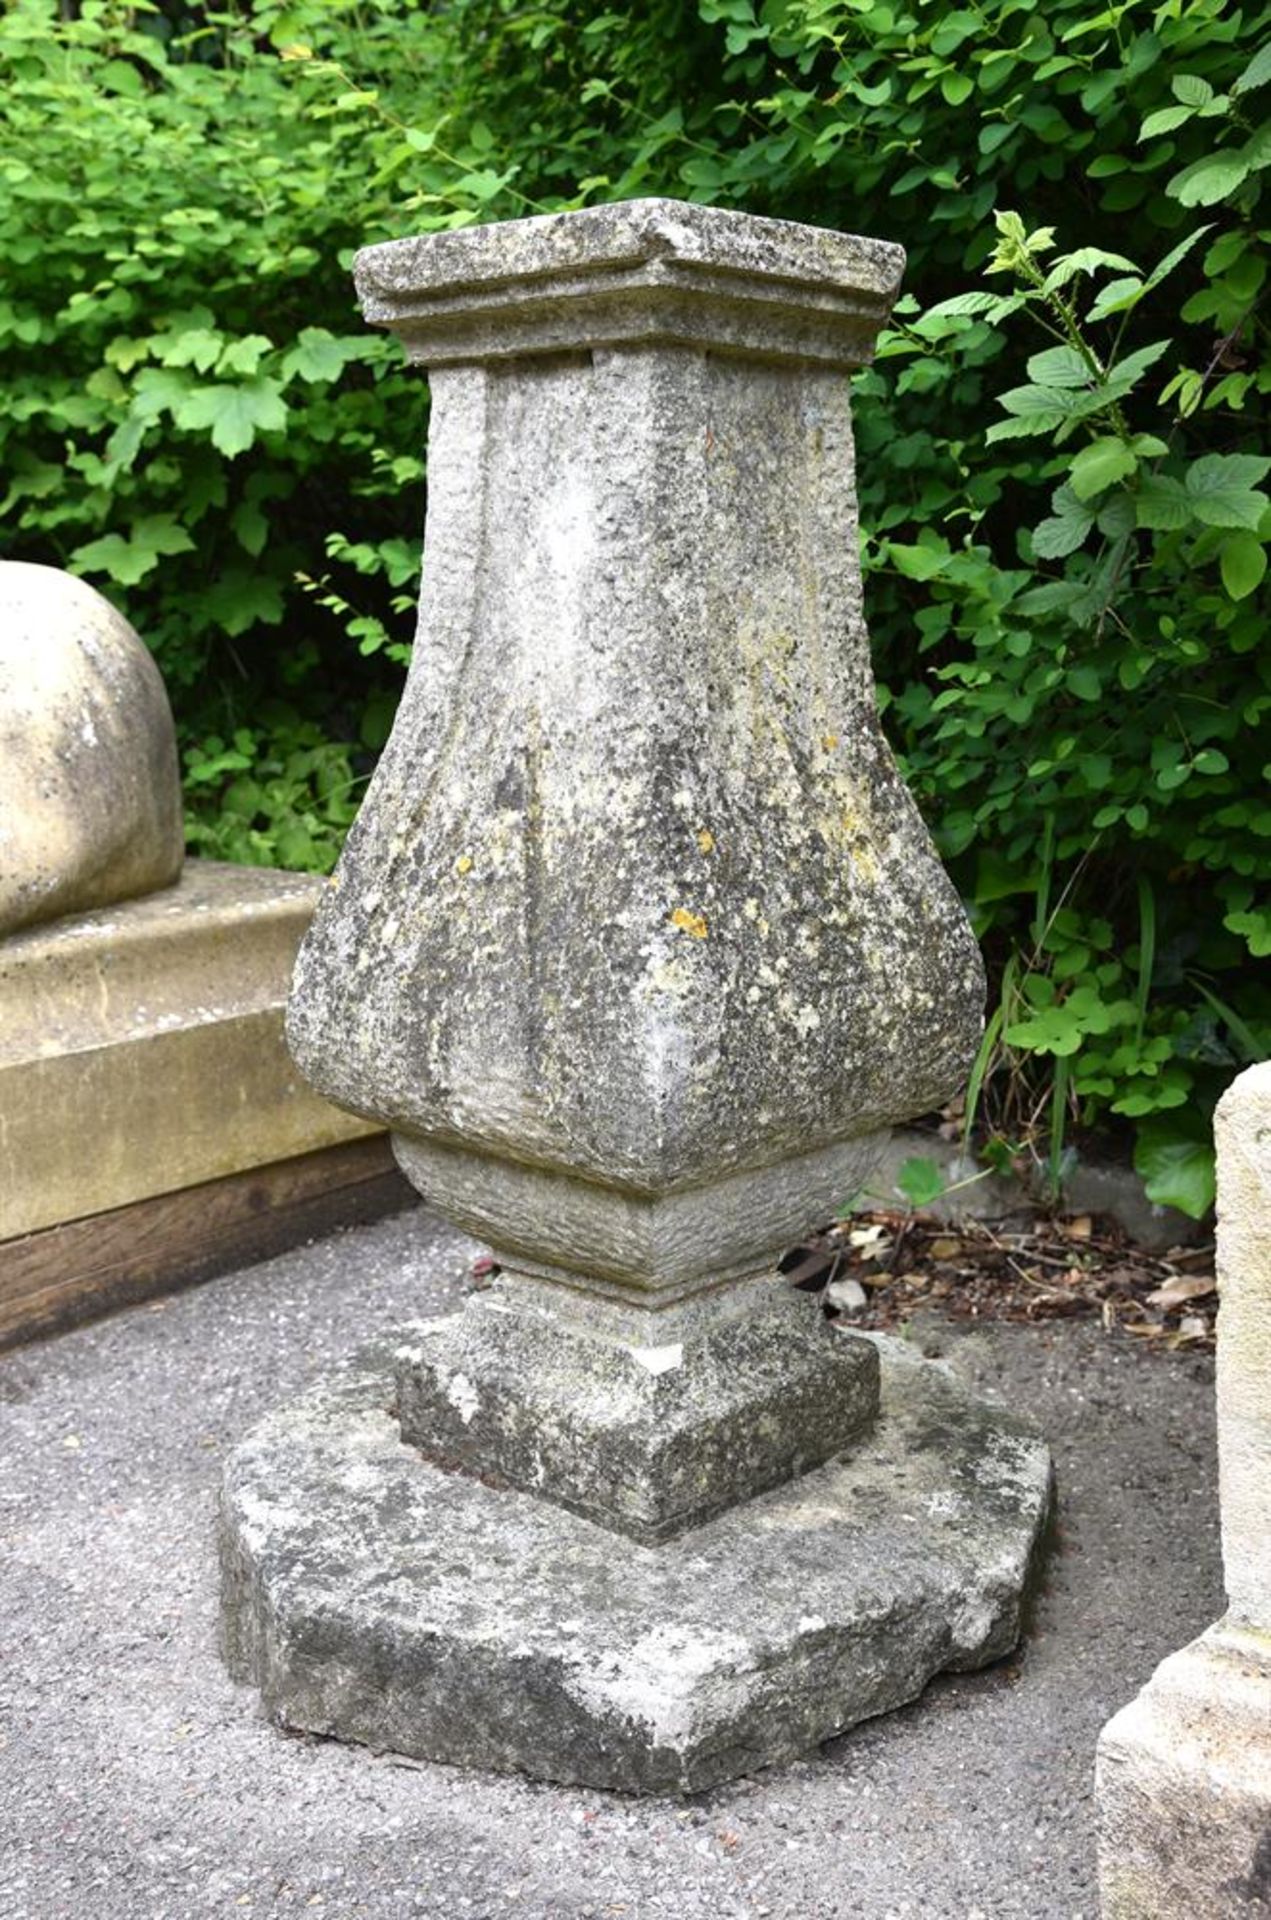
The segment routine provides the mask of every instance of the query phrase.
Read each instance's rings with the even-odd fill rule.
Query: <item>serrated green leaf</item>
[[[1249,92],[1271,81],[1271,42],[1267,42],[1251,59],[1240,75],[1232,85],[1231,92],[1236,95]]]
[[[1193,117],[1194,108],[1187,105],[1176,105],[1156,110],[1144,120],[1137,136],[1139,143],[1175,129]]]
[[[1091,515],[1078,516],[1074,514],[1066,517],[1052,516],[1044,520],[1033,530],[1032,539],[1034,553],[1041,559],[1056,559],[1063,558],[1076,551],[1084,542],[1094,521]]]
[[[1269,504],[1268,497],[1256,487],[1271,467],[1271,460],[1253,455],[1206,455],[1191,463],[1185,475],[1184,483],[1196,517],[1208,526],[1256,531]]]
[[[1175,75],[1171,82],[1171,90],[1178,101],[1188,108],[1197,109],[1208,105],[1214,97],[1214,89],[1203,77],[1188,73]]]
[[[150,343],[152,353],[164,366],[173,367],[193,366],[198,372],[207,372],[215,363],[224,345],[224,335],[212,326],[192,326],[182,331],[155,336]]]
[[[1074,494],[1081,500],[1091,499],[1106,488],[1135,471],[1138,463],[1136,453],[1119,438],[1107,436],[1094,441],[1075,456],[1071,469],[1070,482]]]
[[[1047,293],[1059,290],[1080,274],[1091,274],[1100,270],[1116,268],[1137,275],[1139,271],[1136,263],[1119,254],[1091,246],[1079,249],[1055,262],[1046,277],[1043,289]]]
[[[1166,184],[1165,192],[1185,207],[1214,205],[1230,196],[1244,181],[1250,170],[1249,160],[1241,152],[1220,152],[1197,160],[1172,177]]]
[[[1143,295],[1147,285],[1138,276],[1122,276],[1110,282],[1102,289],[1089,309],[1087,316],[1088,321],[1094,322],[1119,312],[1130,310]]]
[[[1053,347],[1031,356],[1027,363],[1028,378],[1040,388],[1059,389],[1081,388],[1088,385],[1096,378],[1085,358],[1076,348],[1065,344]]]
[[[885,550],[896,569],[905,577],[918,581],[927,581],[944,570],[949,557],[926,546],[885,542]]]
[[[1137,525],[1152,530],[1175,531],[1189,525],[1194,516],[1192,502],[1181,482],[1169,475],[1144,475],[1134,497]]]

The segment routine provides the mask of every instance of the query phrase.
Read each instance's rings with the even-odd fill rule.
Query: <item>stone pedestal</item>
[[[869,240],[655,200],[390,244],[358,257],[362,303],[430,372],[429,506],[419,644],[393,735],[297,965],[287,1032],[301,1070],[330,1099],[393,1128],[399,1163],[434,1206],[496,1250],[500,1284],[265,1426],[230,1466],[225,1505],[226,1622],[231,1657],[285,1720],[420,1753],[630,1787],[698,1784],[784,1754],[913,1694],[939,1666],[989,1660],[1009,1647],[1050,1484],[1045,1448],[1007,1416],[970,1404],[931,1369],[881,1369],[876,1344],[837,1331],[776,1277],[780,1252],[864,1188],[890,1123],[938,1104],[964,1077],[980,1033],[984,977],[970,928],[881,736],[861,607],[847,370],[866,360],[899,281],[899,250]]]
[[[1101,1893],[1106,1920],[1248,1920],[1271,1914],[1271,1063],[1248,1068],[1229,1088],[1215,1114],[1218,1178],[1218,1426],[1223,1549],[1228,1611],[1216,1626],[1162,1664],[1145,1689],[1103,1729],[1098,1758]]]

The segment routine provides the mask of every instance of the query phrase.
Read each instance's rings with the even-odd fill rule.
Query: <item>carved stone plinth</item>
[[[393,243],[358,258],[363,307],[430,369],[429,503],[419,644],[394,731],[297,967],[287,1031],[301,1070],[330,1099],[392,1127],[402,1168],[443,1213],[496,1250],[500,1285],[370,1369],[403,1451],[390,1505],[444,1473],[445,1500],[409,1501],[420,1559],[409,1617],[457,1673],[463,1646],[432,1611],[442,1588],[483,1620],[527,1580],[523,1527],[533,1515],[535,1606],[586,1621],[587,1658],[606,1660],[601,1567],[624,1568],[633,1611],[614,1631],[614,1659],[716,1600],[776,1576],[747,1557],[760,1496],[808,1556],[801,1502],[838,1515],[814,1552],[858,1557],[867,1506],[881,1531],[915,1498],[909,1473],[873,1475],[864,1505],[851,1475],[880,1419],[876,1347],[835,1330],[776,1278],[780,1252],[862,1191],[889,1124],[940,1103],[964,1077],[981,1031],[983,971],[965,916],[893,763],[877,718],[861,598],[847,370],[865,360],[899,283],[900,251],[878,242],[658,200]],[[1046,1504],[1046,1455],[1000,1416],[980,1410],[896,1428],[924,1453],[931,1541],[969,1526],[988,1559],[953,1554],[921,1603],[931,1617],[909,1646],[902,1603],[914,1562],[828,1579],[825,1621],[840,1676],[812,1720],[766,1703],[746,1765],[905,1697],[937,1666],[1001,1652]],[[282,1415],[285,1443],[245,1452],[230,1477],[226,1527],[230,1640],[282,1716],[306,1725],[292,1612],[305,1604],[282,1538],[247,1517],[275,1511],[266,1483],[297,1474],[295,1512],[323,1513],[326,1498],[303,1462],[319,1429]],[[377,1731],[369,1669],[347,1714],[323,1692],[329,1728],[431,1754],[560,1772],[563,1748],[535,1740],[531,1703],[551,1692],[540,1657],[491,1632],[487,1700],[440,1679]],[[780,1581],[737,1643],[778,1678],[800,1639]],[[347,1577],[400,1580],[408,1536],[345,1523]],[[874,1683],[844,1677],[866,1587],[891,1620]],[[322,1459],[337,1478],[371,1433],[338,1390],[323,1415]],[[615,1768],[579,1759],[580,1776],[648,1784],[729,1770],[646,1757]],[[717,1663],[687,1627],[706,1747],[719,1749]],[[351,1676],[362,1617],[350,1591],[322,1604]],[[970,1472],[976,1450],[1008,1432],[1028,1456],[1015,1477]],[[472,1723],[498,1691],[519,1731],[484,1741]],[[666,1736],[660,1678],[635,1747]],[[907,1390],[911,1410],[944,1390],[920,1371]],[[376,1659],[414,1660],[386,1627]]]

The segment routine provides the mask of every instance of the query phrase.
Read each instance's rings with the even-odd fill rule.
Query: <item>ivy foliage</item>
[[[355,246],[408,231],[661,192],[900,239],[909,251],[906,299],[855,390],[868,605],[886,720],[913,789],[973,911],[994,970],[995,998],[968,1105],[995,1152],[1060,1177],[1072,1127],[1132,1130],[1149,1193],[1202,1214],[1213,1194],[1207,1115],[1218,1089],[1271,1038],[1271,818],[1271,661],[1260,608],[1268,545],[1264,177],[1271,158],[1271,8],[1219,0],[980,0],[567,0],[531,7],[518,0],[303,0],[212,8],[16,0],[0,18],[0,384],[0,537],[7,553],[72,566],[111,593],[157,650],[185,730],[193,837],[209,851],[327,866],[387,723],[408,641],[422,509],[421,391],[353,312],[348,267]]]

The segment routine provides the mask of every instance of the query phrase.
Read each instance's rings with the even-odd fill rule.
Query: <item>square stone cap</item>
[[[355,278],[364,316],[400,335],[410,359],[430,365],[629,345],[684,345],[762,359],[850,367],[867,361],[897,292],[904,264],[903,249],[889,243],[815,227],[666,199],[645,199],[407,238],[364,249],[355,257]]]

